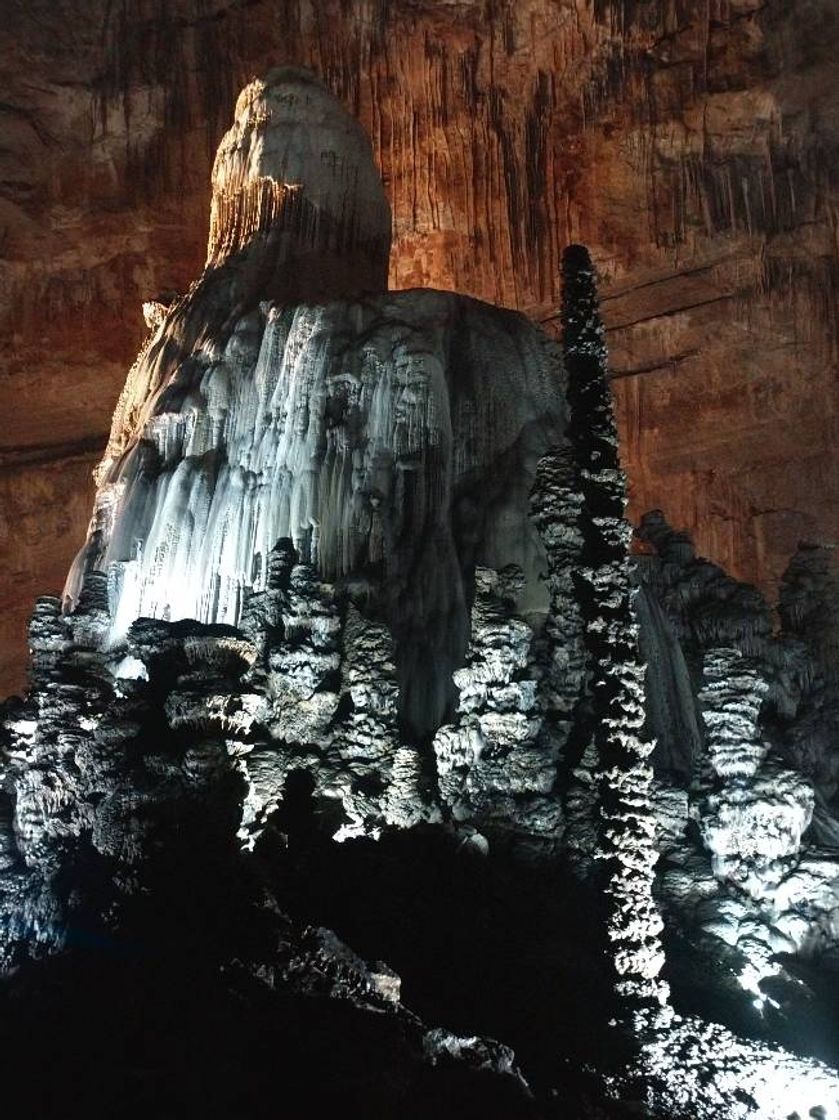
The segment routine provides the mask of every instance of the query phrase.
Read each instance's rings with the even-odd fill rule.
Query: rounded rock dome
[[[207,268],[240,262],[258,278],[263,294],[282,299],[320,300],[386,290],[391,236],[391,212],[366,134],[360,125],[313,73],[285,66],[251,82],[238,97],[233,124],[220,142],[212,173],[212,199]]]

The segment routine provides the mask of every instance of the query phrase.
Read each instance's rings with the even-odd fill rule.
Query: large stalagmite
[[[120,643],[133,619],[144,616],[237,624],[246,591],[265,587],[268,554],[286,536],[327,578],[353,581],[354,593],[390,623],[397,640],[406,715],[418,727],[434,730],[451,702],[451,672],[461,663],[470,624],[466,574],[475,563],[521,565],[529,579],[523,595],[528,608],[541,598],[534,581],[541,548],[526,515],[526,498],[536,461],[563,428],[563,386],[547,340],[522,317],[452,294],[427,292],[384,293],[391,218],[366,137],[338,102],[310,75],[282,69],[250,85],[239,98],[234,125],[222,141],[214,168],[210,240],[206,270],[187,295],[164,313],[132,371],[118,407],[104,460],[88,539],[68,579],[66,601],[75,603],[88,571],[110,572],[111,643]]]
[[[187,286],[205,260],[209,170],[242,79],[282,62],[312,67],[370,134],[396,218],[390,283],[457,290],[542,318],[557,311],[559,254],[568,240],[585,240],[600,269],[614,370],[628,375],[614,382],[622,450],[635,514],[657,504],[727,570],[772,589],[799,539],[839,540],[839,477],[834,458],[839,391],[835,369],[837,248],[832,218],[836,208],[837,109],[835,0],[720,0],[714,3],[387,0],[178,0],[165,4],[31,0],[5,7],[2,199],[5,343],[0,349],[0,489],[10,531],[0,537],[0,690],[24,687],[25,619],[34,594],[59,588],[90,513],[89,472],[106,437],[113,404],[140,338],[139,300]]]

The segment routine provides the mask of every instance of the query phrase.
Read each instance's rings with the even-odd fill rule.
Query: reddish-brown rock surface
[[[625,461],[630,473],[634,512],[661,505],[674,525],[692,530],[701,550],[740,576],[773,588],[799,538],[839,538],[837,337],[839,125],[839,15],[832,0],[232,0],[13,0],[3,11],[3,97],[0,106],[0,207],[3,345],[0,372],[0,693],[22,684],[25,624],[34,594],[57,590],[83,535],[93,492],[89,474],[105,443],[111,410],[144,333],[140,302],[165,291],[182,290],[199,273],[205,254],[212,157],[246,80],[282,62],[310,66],[346,102],[372,137],[395,217],[390,285],[453,288],[554,321],[559,253],[571,239],[588,243],[601,271]]]

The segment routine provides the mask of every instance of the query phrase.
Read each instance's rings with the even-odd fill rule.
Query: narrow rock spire
[[[629,545],[632,530],[625,518],[626,480],[619,461],[617,433],[607,378],[607,353],[603,323],[600,317],[593,264],[585,247],[572,244],[563,257],[563,347],[568,379],[569,427],[583,500],[579,527],[583,537],[577,586],[589,659],[594,710],[593,736],[597,754],[601,857],[606,861],[609,905],[608,930],[616,972],[618,994],[633,1003],[666,1003],[669,988],[658,978],[665,959],[659,936],[663,925],[652,895],[655,861],[655,821],[650,798],[652,771],[648,758],[654,745],[640,738],[644,717],[644,668],[638,648],[638,627],[633,608],[634,590],[630,574]]]

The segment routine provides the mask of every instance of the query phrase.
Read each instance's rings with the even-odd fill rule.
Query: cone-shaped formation
[[[248,84],[237,101],[234,124],[221,141],[212,172],[212,198],[207,267],[217,267],[243,255],[240,264],[264,297],[287,300],[324,299],[386,289],[391,233],[391,212],[372,154],[371,144],[360,125],[310,72],[284,67]]]

